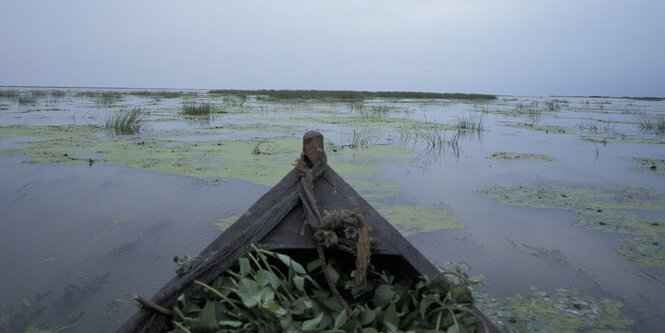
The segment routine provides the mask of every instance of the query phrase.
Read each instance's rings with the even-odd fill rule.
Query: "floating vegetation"
[[[518,128],[524,128],[537,131],[544,132],[550,134],[550,133],[561,134],[574,133],[575,129],[567,127],[552,125],[536,125],[532,123],[522,123],[506,122],[505,125],[509,127]]]
[[[217,227],[221,230],[224,231],[240,218],[241,217],[237,215],[233,215],[219,220],[218,221],[215,225]]]
[[[480,194],[498,199],[502,203],[506,205],[540,208],[555,208],[568,210],[577,213],[574,223],[588,228],[626,234],[632,236],[623,240],[624,246],[618,251],[628,260],[642,264],[665,267],[665,221],[649,219],[638,216],[634,211],[641,210],[665,212],[665,199],[661,194],[638,188],[628,187],[616,184],[612,184],[601,188],[575,187],[569,187],[557,185],[541,186],[491,187],[481,190]]]
[[[382,91],[375,92],[369,91],[353,91],[331,90],[234,90],[228,89],[226,90],[212,90],[208,93],[215,94],[242,95],[247,95],[266,96],[270,98],[277,99],[340,99],[347,100],[377,98],[392,98],[415,99],[449,99],[472,100],[496,100],[496,95],[480,94],[448,93],[420,92]]]
[[[665,176],[665,160],[660,159],[646,158],[640,158],[634,157],[630,159],[637,163],[633,170],[643,172],[651,173],[655,174],[659,176]]]
[[[483,117],[476,117],[472,115],[464,116],[457,117],[454,127],[460,130],[464,130],[483,131],[484,129],[484,121]]]
[[[661,134],[665,133],[665,117],[641,117],[638,124],[641,130],[645,132],[651,132],[657,134]]]
[[[109,116],[105,124],[105,128],[111,133],[115,135],[134,135],[138,134],[145,129],[145,121],[142,114],[143,112],[141,108],[137,107],[130,110],[123,110]]]
[[[505,152],[495,152],[487,158],[505,161],[528,160],[552,161],[556,160],[544,154],[527,153]]]
[[[387,205],[379,203],[372,203],[379,213],[404,235],[406,236],[422,232],[429,232],[439,230],[453,230],[463,228],[456,217],[452,215],[445,209],[438,207],[428,207],[413,205]]]
[[[354,270],[340,260],[330,259],[324,267],[318,258],[303,264],[286,255],[261,249],[253,246],[251,250],[239,258],[238,263],[209,285],[196,281],[196,288],[180,297],[173,310],[173,333],[232,331],[263,332],[354,332],[385,332],[427,330],[455,332],[475,332],[481,328],[478,319],[469,311],[473,300],[470,290],[461,276],[462,283],[452,283],[441,277],[413,281],[404,277],[397,277],[387,272],[379,271],[371,272],[364,283],[356,281]],[[334,285],[346,304],[332,294],[330,284]]]
[[[555,289],[551,294],[532,286],[527,295],[518,294],[514,296],[502,299],[492,297],[486,294],[474,293],[477,305],[489,319],[507,333],[514,332],[619,332],[629,331],[633,323],[631,319],[622,313],[623,304],[618,301],[584,295],[578,289],[568,288]]]
[[[189,116],[204,116],[212,114],[215,110],[214,106],[210,103],[190,103],[192,102],[183,104],[182,109],[182,114]]]

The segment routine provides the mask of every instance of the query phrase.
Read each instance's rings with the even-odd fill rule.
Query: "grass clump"
[[[462,130],[483,131],[485,126],[483,117],[475,117],[472,115],[468,116],[463,116],[457,117],[456,124],[453,126],[456,128]]]
[[[138,134],[145,129],[145,120],[143,117],[141,108],[136,107],[130,110],[123,110],[110,116],[106,121],[105,128],[115,135],[134,135]]]
[[[642,131],[650,132],[654,132],[658,134],[661,134],[665,133],[665,117],[654,118],[646,117],[642,117],[639,121],[638,125]]]
[[[366,106],[363,104],[359,104],[352,108],[358,115],[363,121],[373,122],[377,122],[382,120],[388,115],[391,110],[389,106],[385,105],[378,105]]]
[[[215,109],[213,105],[209,103],[185,103],[182,107],[182,114],[189,116],[202,116],[209,115],[214,113]]]
[[[14,90],[0,90],[0,98],[14,98],[18,96],[18,92]]]
[[[20,95],[19,97],[18,95],[17,101],[19,104],[20,105],[33,105],[36,103],[37,99],[38,98],[33,95]]]

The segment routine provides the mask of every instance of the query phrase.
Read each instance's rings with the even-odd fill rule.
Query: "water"
[[[391,111],[376,121],[361,118],[352,103],[266,101],[252,97],[241,107],[202,92],[176,98],[148,98],[125,94],[109,105],[69,90],[64,98],[40,97],[34,103],[21,105],[15,98],[0,98],[0,126],[100,126],[118,110],[141,106],[147,114],[148,131],[128,142],[154,140],[159,144],[215,145],[240,140],[267,140],[285,137],[297,138],[310,128],[323,132],[327,140],[339,146],[352,144],[355,134],[370,144],[412,149],[407,155],[377,163],[368,150],[357,149],[350,155],[328,151],[331,166],[354,162],[373,170],[370,175],[340,172],[361,194],[372,194],[372,203],[446,207],[465,228],[458,230],[440,230],[410,235],[408,239],[434,263],[464,262],[490,282],[481,290],[499,298],[527,292],[532,285],[547,291],[562,287],[577,287],[585,294],[624,302],[624,312],[635,321],[634,331],[657,331],[665,322],[665,268],[631,262],[618,252],[630,235],[587,228],[573,223],[578,215],[572,210],[510,206],[477,192],[490,186],[566,186],[595,188],[617,184],[665,195],[665,180],[654,172],[636,171],[633,157],[665,160],[664,135],[641,131],[637,124],[642,117],[665,117],[665,103],[622,99],[558,98],[559,109],[548,113],[545,108],[555,98],[501,97],[497,101],[474,103],[451,101],[365,101],[366,110],[373,105],[388,106]],[[113,331],[133,313],[132,294],[149,296],[174,275],[173,255],[196,254],[220,233],[214,222],[229,216],[241,214],[270,187],[253,183],[251,173],[242,180],[225,176],[223,166],[218,168],[220,181],[212,181],[194,168],[190,175],[155,166],[139,158],[117,164],[99,148],[89,149],[81,142],[70,150],[77,160],[64,163],[28,163],[38,152],[23,149],[53,138],[46,135],[3,135],[0,130],[0,205],[0,265],[4,266],[0,289],[0,320],[12,328],[72,326],[72,332]],[[406,137],[403,129],[426,121],[449,125],[466,116],[483,119],[485,130],[462,135],[456,145],[444,144],[429,155],[426,142]],[[211,102],[229,112],[204,118],[181,117],[178,109],[184,101]],[[530,160],[504,161],[487,158],[496,152],[543,153],[555,161]],[[297,158],[298,147],[261,157],[279,163]],[[665,219],[665,207],[649,211],[633,210],[655,221]],[[394,185],[395,191],[362,188],[366,180]],[[100,127],[91,142],[114,140]],[[237,156],[213,156],[219,164],[239,160]],[[457,131],[443,128],[440,133],[449,143]],[[546,110],[533,116],[514,110],[534,108]],[[188,161],[207,169],[204,159]]]

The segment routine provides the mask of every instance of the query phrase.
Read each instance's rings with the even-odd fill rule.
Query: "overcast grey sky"
[[[21,85],[188,88],[404,90],[413,91],[469,92],[521,95],[566,95],[665,96],[665,0],[550,0],[330,1],[119,0],[111,1],[72,0],[0,0],[0,85]]]

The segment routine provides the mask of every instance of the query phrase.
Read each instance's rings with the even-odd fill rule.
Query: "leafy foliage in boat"
[[[370,271],[364,283],[357,283],[352,265],[331,257],[325,266],[317,258],[304,265],[287,255],[269,251],[253,246],[251,250],[240,257],[236,265],[209,285],[196,282],[201,287],[180,296],[173,310],[173,333],[202,332],[395,332],[403,331],[424,332],[475,332],[480,330],[479,321],[469,310],[473,300],[464,276],[448,279],[442,277],[413,280],[386,272]],[[342,304],[329,290],[323,271],[324,267],[342,296],[347,304]]]

